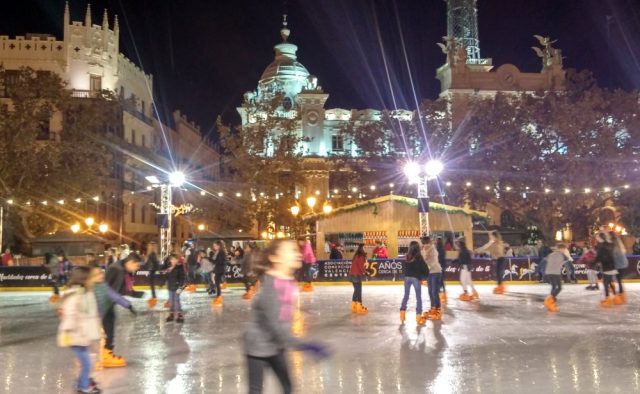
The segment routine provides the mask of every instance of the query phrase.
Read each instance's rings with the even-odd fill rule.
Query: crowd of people
[[[264,369],[269,368],[274,371],[285,392],[290,392],[291,386],[286,359],[286,349],[291,348],[307,351],[317,357],[328,357],[327,349],[322,344],[305,342],[290,335],[293,299],[300,282],[302,291],[313,291],[313,282],[317,272],[317,262],[309,239],[303,238],[296,241],[275,240],[262,250],[255,243],[247,242],[242,246],[235,245],[228,251],[225,242],[217,241],[206,249],[187,244],[177,253],[171,252],[161,262],[155,242],[148,244],[145,259],[125,245],[110,250],[103,260],[91,255],[87,264],[73,267],[63,252],[46,255],[43,264],[51,273],[53,292],[50,301],[56,305],[60,318],[58,345],[72,349],[80,366],[77,388],[79,393],[99,393],[100,389],[90,375],[94,369],[89,356],[93,344],[100,340],[97,366],[104,368],[125,367],[128,361],[115,353],[116,304],[136,315],[133,305],[126,297],[142,298],[145,294],[134,289],[135,273],[143,268],[148,271],[151,296],[146,303],[153,309],[157,302],[158,273],[163,275],[168,294],[166,322],[184,323],[185,317],[180,299],[183,291],[195,291],[196,283],[203,283],[214,307],[222,307],[226,274],[229,265],[238,265],[241,269],[245,290],[242,299],[254,299],[251,317],[244,337],[250,392],[261,392]],[[412,289],[415,296],[416,322],[421,327],[428,320],[442,320],[446,295],[444,276],[448,248],[442,239],[423,236],[420,240],[411,242],[403,262],[404,278],[404,292],[400,305],[400,321],[404,325]],[[624,270],[628,265],[625,248],[618,234],[604,229],[595,236],[595,243],[578,257],[580,263],[586,265],[589,282],[588,290],[597,290],[602,277],[604,296],[601,305],[609,308],[626,302],[623,284]],[[458,256],[448,263],[459,269],[462,290],[460,301],[470,302],[480,300],[473,282],[472,254],[489,256],[495,268],[497,284],[493,291],[496,296],[507,292],[503,282],[507,249],[499,233],[494,231],[485,245],[474,250],[468,248],[464,238],[452,242]],[[558,311],[558,297],[562,290],[563,270],[567,272],[567,280],[571,281],[576,272],[568,267],[574,265],[569,245],[559,243],[552,248],[540,242],[537,249],[540,259],[537,269],[541,281],[550,284],[551,290],[543,305],[551,312]],[[354,314],[367,314],[370,310],[363,305],[363,284],[369,274],[369,261],[365,247],[361,243],[352,258],[348,278],[353,286],[351,310]],[[423,311],[422,288],[426,284],[429,298],[429,308]],[[379,243],[372,257],[379,258],[387,253]],[[338,245],[334,250],[342,253]]]

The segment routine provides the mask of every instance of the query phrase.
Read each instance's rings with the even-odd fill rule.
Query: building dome
[[[309,82],[310,74],[304,65],[297,61],[297,57],[296,53],[298,49],[296,45],[287,41],[291,31],[287,28],[286,15],[283,23],[283,27],[280,31],[283,42],[274,46],[275,58],[272,63],[267,66],[262,75],[259,81],[259,87],[263,90],[269,91],[276,85],[278,90],[282,89],[288,97],[294,98],[297,94],[308,86]]]

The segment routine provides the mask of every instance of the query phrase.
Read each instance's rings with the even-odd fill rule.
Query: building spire
[[[70,24],[70,16],[69,5],[68,1],[65,2],[64,17],[64,23],[65,27]]]
[[[85,20],[85,26],[90,27],[92,26],[91,7],[90,3],[88,3],[86,11]]]
[[[117,31],[119,30],[119,25],[118,16],[116,13],[114,21],[114,30]]]
[[[103,15],[102,26],[103,30],[107,30],[109,29],[108,16],[107,10],[105,7]]]
[[[477,63],[481,61],[478,33],[477,0],[444,0],[447,4],[447,36],[452,39],[455,39],[459,45],[466,49],[467,53],[467,63]]]
[[[287,40],[290,34],[290,30],[288,29],[287,14],[283,14],[283,20],[282,24],[283,26],[281,30],[280,31],[281,36],[283,40],[283,42],[287,42]]]

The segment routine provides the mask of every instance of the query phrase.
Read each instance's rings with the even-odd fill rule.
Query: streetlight
[[[98,227],[99,232],[103,234],[104,234],[108,231],[109,227],[108,224],[104,223],[101,223]]]
[[[300,207],[297,203],[296,205],[293,205],[290,209],[291,213],[295,218],[300,212]]]
[[[404,172],[408,179],[410,184],[417,184],[418,188],[418,205],[420,232],[423,235],[430,235],[429,216],[428,180],[436,178],[441,173],[444,168],[443,163],[438,160],[429,160],[426,164],[422,165],[415,162],[410,162],[405,165]]]
[[[331,204],[328,201],[323,204],[323,212],[326,214],[330,214],[332,212],[333,208]]]
[[[163,259],[168,255],[171,242],[172,220],[172,187],[180,187],[187,181],[184,173],[176,170],[168,174],[166,181],[162,181],[155,175],[145,176],[146,180],[151,183],[155,187],[159,187],[161,192],[160,195],[160,211],[158,215],[158,220],[160,231],[160,258]]]
[[[308,197],[306,201],[309,208],[313,211],[313,209],[317,202],[317,200],[315,197],[311,196],[309,197]]]
[[[204,231],[206,227],[205,224],[199,224],[197,227],[198,230],[200,231]]]
[[[81,227],[79,223],[75,223],[71,226],[71,230],[74,234],[79,232]]]
[[[85,224],[89,227],[91,227],[95,222],[95,221],[93,217],[87,217],[85,220]]]

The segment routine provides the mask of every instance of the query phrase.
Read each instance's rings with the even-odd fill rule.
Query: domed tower
[[[331,142],[331,136],[324,132],[324,105],[329,95],[323,92],[315,77],[297,59],[298,46],[288,41],[291,32],[288,26],[287,15],[283,15],[283,26],[280,32],[282,42],[274,46],[275,58],[265,69],[260,79],[256,91],[245,92],[243,106],[237,109],[242,119],[242,127],[249,127],[268,116],[291,119],[297,118],[301,121],[298,130],[298,134],[307,140],[302,147],[305,155],[312,156],[326,156]],[[282,96],[282,100],[276,109],[270,107],[277,96]]]

